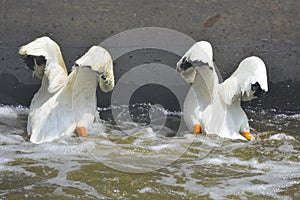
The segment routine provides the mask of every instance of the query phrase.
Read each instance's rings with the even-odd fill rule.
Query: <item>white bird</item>
[[[220,84],[213,61],[213,53],[211,44],[205,41],[201,41],[194,44],[177,63],[177,69],[185,80],[193,85],[189,91],[185,100],[183,110],[184,120],[189,130],[197,134],[204,132],[208,134],[215,134],[224,138],[248,140],[253,140],[254,138],[250,133],[250,129],[247,116],[241,106],[241,101],[249,101],[259,96],[264,92],[268,91],[267,73],[265,64],[260,58],[253,56],[244,59],[239,65],[235,72],[227,79]]]
[[[86,136],[86,129],[94,120],[96,112],[96,91],[98,79],[100,87],[104,92],[108,92],[112,90],[114,86],[113,64],[112,59],[108,51],[99,46],[94,46],[89,49],[87,53],[77,60],[69,76],[67,72],[59,46],[54,41],[47,37],[41,37],[20,48],[19,53],[23,58],[27,66],[33,70],[33,74],[42,80],[41,87],[34,96],[31,102],[27,126],[27,131],[31,142],[36,143],[50,142],[60,137],[71,134],[75,131],[82,136]]]

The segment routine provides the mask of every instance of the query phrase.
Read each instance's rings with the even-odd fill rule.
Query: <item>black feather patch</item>
[[[46,60],[43,56],[39,56],[25,55],[26,56],[22,56],[22,58],[27,67],[31,69],[33,72],[34,70],[35,63],[36,61],[36,64],[40,66],[46,64]],[[35,61],[34,60],[35,58]]]
[[[37,56],[35,57],[36,63],[37,65],[42,66],[40,65],[45,65],[46,64],[46,60],[45,57],[41,56]]]
[[[255,92],[254,93],[253,95],[257,97],[259,97],[263,96],[264,92],[261,87],[259,83],[257,81],[256,83],[251,85],[251,90]]]
[[[180,63],[180,68],[183,70],[187,70],[189,68],[193,66],[190,62],[187,61],[186,57],[184,57],[181,64]]]

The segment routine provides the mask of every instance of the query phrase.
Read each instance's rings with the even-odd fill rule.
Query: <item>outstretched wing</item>
[[[45,74],[48,79],[49,83],[48,90],[50,93],[54,93],[62,87],[67,76],[67,72],[65,64],[59,47],[56,42],[55,42],[48,37],[41,37],[23,46],[19,49],[19,53],[23,58],[29,68],[34,71],[34,73],[38,78],[42,79]]]
[[[213,56],[212,47],[210,43],[205,41],[201,41],[194,44],[184,55],[177,63],[177,69],[185,80],[189,83],[193,83],[193,85],[197,87],[196,92],[198,92],[205,96],[206,99],[210,102],[213,100],[217,92],[218,84],[219,81],[218,78],[215,67],[213,63]]]
[[[219,93],[223,100],[227,105],[231,105],[237,98],[241,98],[244,101],[248,101],[256,97],[256,93],[258,90],[262,90],[266,92],[268,91],[267,73],[265,64],[261,59],[255,56],[253,56],[244,59],[239,65],[235,72],[219,86]]]
[[[75,64],[80,67],[84,67],[88,66],[89,67],[94,71],[96,71],[99,75],[99,85],[102,90],[102,91],[107,92],[111,91],[114,87],[114,79],[113,62],[111,56],[107,50],[99,46],[94,46],[89,49],[87,53],[86,53],[79,59],[75,61]]]

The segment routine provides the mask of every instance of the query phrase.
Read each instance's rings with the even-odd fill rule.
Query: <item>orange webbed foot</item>
[[[82,126],[77,128],[77,132],[79,136],[86,137],[87,135],[86,128]]]
[[[201,130],[201,125],[200,124],[196,124],[195,126],[194,124],[194,129],[193,130],[194,134],[200,134]]]
[[[253,137],[250,132],[243,132],[242,135],[244,137],[248,140],[250,141],[254,138]]]

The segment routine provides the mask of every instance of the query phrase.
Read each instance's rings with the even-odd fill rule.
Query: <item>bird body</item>
[[[61,89],[53,95],[49,94],[42,86],[39,91],[35,95],[31,103],[28,119],[27,131],[30,136],[30,141],[34,143],[48,142],[63,136],[70,135],[75,131],[77,127],[83,126],[86,127],[93,122],[96,111],[96,98],[97,76],[91,69],[87,68],[80,69],[76,69],[69,75]]]
[[[60,57],[62,58],[58,45],[48,37],[42,37],[20,48],[19,52],[24,58],[27,65],[33,64],[33,73],[39,75],[38,77],[42,79],[42,83],[40,88],[31,101],[27,126],[27,131],[31,142],[36,143],[49,142],[60,137],[72,134],[77,128],[82,127],[86,128],[93,122],[96,112],[96,91],[98,80],[101,88],[107,92],[112,90],[114,86],[114,79],[112,61],[109,53],[101,47],[97,46],[92,46],[86,54],[76,61],[72,71],[68,77],[64,72],[64,65],[55,58]],[[36,60],[43,56],[45,61],[38,64]],[[57,52],[51,55],[49,52]],[[59,51],[53,51],[57,48]],[[59,77],[64,77],[59,79]]]
[[[264,62],[259,58],[254,56],[246,58],[242,61],[234,73],[227,79],[223,83],[219,83],[214,64],[213,65],[212,49],[211,45],[205,41],[200,41],[192,46],[177,63],[177,69],[181,74],[184,79],[192,85],[187,95],[184,103],[183,112],[185,122],[189,130],[197,133],[204,132],[208,134],[215,134],[224,138],[247,140],[245,139],[255,139],[250,135],[250,129],[247,116],[241,106],[241,101],[249,101],[257,97],[263,91],[268,91],[266,68]]]

